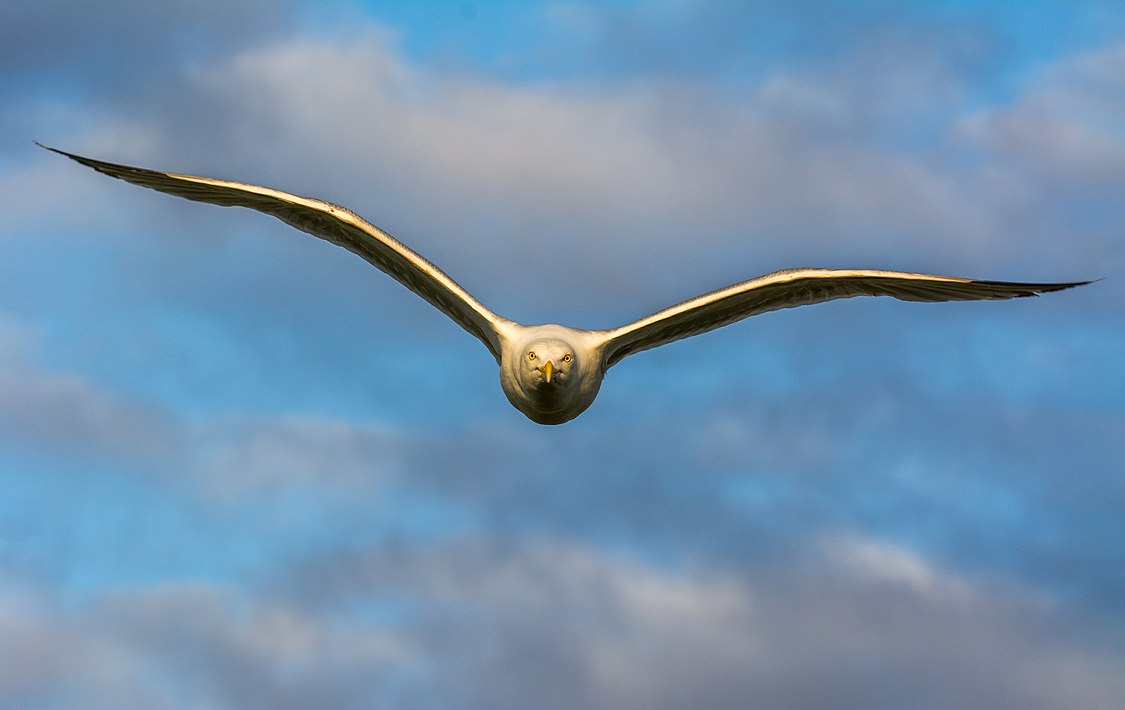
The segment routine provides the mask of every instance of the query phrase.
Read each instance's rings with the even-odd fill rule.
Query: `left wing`
[[[905,272],[874,270],[842,270],[805,268],[779,271],[717,290],[686,301],[622,327],[597,333],[603,337],[602,347],[607,368],[629,355],[721,327],[760,313],[858,296],[890,296],[906,301],[932,302],[962,300],[990,300],[1032,296],[1045,292],[1056,291],[1090,283],[1086,281],[1062,283],[1027,283],[991,281]]]
[[[383,231],[343,207],[317,199],[297,196],[279,190],[243,183],[153,170],[105,162],[72,154],[40,144],[42,147],[70,158],[99,172],[144,187],[191,200],[226,206],[246,207],[275,217],[296,228],[349,250],[389,275],[444,313],[485,345],[499,362],[501,352],[501,331],[509,322],[484,306],[436,266]]]

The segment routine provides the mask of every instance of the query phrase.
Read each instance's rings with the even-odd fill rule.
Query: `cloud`
[[[899,707],[922,698],[947,707],[1100,707],[1120,696],[1121,641],[1104,629],[1120,608],[1122,419],[1117,414],[1119,327],[1095,302],[1116,303],[1114,281],[1035,302],[924,307],[868,300],[772,316],[640,356],[612,372],[597,408],[563,429],[534,429],[506,406],[485,353],[425,304],[356,259],[260,216],[186,203],[111,181],[40,150],[4,163],[2,301],[22,320],[0,319],[0,436],[9,452],[0,565],[49,582],[25,594],[0,594],[0,694],[30,705],[280,707],[318,702],[341,706],[612,707]],[[905,29],[877,2],[791,37],[774,31],[783,5],[681,4],[617,34],[613,8],[578,7],[571,27],[555,26],[574,63],[530,79],[421,59],[409,33],[362,21],[341,38],[287,33],[285,9],[261,28],[212,27],[214,7],[185,11],[187,46],[107,32],[151,67],[125,67],[115,79],[62,71],[47,47],[7,46],[20,75],[81,86],[70,95],[38,95],[17,114],[43,140],[108,159],[258,182],[345,203],[426,253],[492,306],[515,317],[606,327],[755,272],[802,263],[920,268],[1002,278],[1100,275],[1118,261],[1114,115],[1116,50],[1056,60],[1003,99],[980,91],[998,50],[971,26]],[[59,29],[93,68],[122,62],[118,45],[88,46],[78,14]],[[140,27],[158,28],[169,11],[140,9]]]
[[[966,79],[964,66],[944,57],[940,42],[908,54],[890,33],[863,51],[769,73],[732,98],[710,89],[654,80],[621,82],[611,88],[557,83],[516,85],[462,73],[445,73],[407,59],[398,37],[371,23],[342,39],[278,38],[200,61],[172,78],[164,90],[146,89],[143,102],[121,102],[87,133],[68,140],[66,146],[111,159],[259,182],[348,204],[434,260],[490,306],[513,318],[607,328],[704,291],[782,266],[859,264],[1002,277],[1078,277],[1095,269],[1097,244],[1059,240],[1061,216],[1032,228],[1011,219],[1014,196],[993,167],[966,174],[962,164],[933,155],[982,148],[944,130],[957,122]],[[341,292],[348,305],[400,288],[357,261],[349,269],[317,270],[331,258],[325,244],[293,245],[305,236],[255,241],[254,271],[238,267],[239,292],[223,280],[208,294],[232,306],[232,315],[266,295],[291,294],[290,312],[306,310],[318,293]],[[260,216],[240,216],[116,186],[99,193],[106,217],[82,217],[123,231],[158,232],[215,250],[215,241],[250,231],[271,236],[287,229]],[[163,285],[183,280],[184,264],[223,263],[223,252],[210,257],[173,249],[175,258],[133,270]],[[886,138],[912,129],[936,103],[946,122],[900,140]],[[391,312],[404,311],[411,322],[444,327],[443,320],[411,317],[428,309],[405,295]],[[50,176],[74,176],[78,167],[56,160]],[[1067,263],[1064,274],[1046,274],[1043,262]],[[510,278],[484,278],[500,267]]]
[[[1011,256],[1018,261],[1053,253],[1051,260],[1067,267],[1082,264],[1091,272],[1118,273],[1124,265],[1118,247],[1122,209],[1115,186],[1125,180],[1125,142],[1121,130],[1120,107],[1125,95],[1125,86],[1120,79],[1125,61],[1125,45],[1117,42],[1096,50],[1066,57],[1042,67],[1027,77],[1012,102],[991,105],[963,116],[949,127],[955,144],[974,150],[983,162],[977,177],[982,194],[994,205],[1002,226],[1022,231],[1022,251]],[[1082,232],[1081,244],[1068,235]]]
[[[312,488],[332,481],[344,488],[368,487],[401,465],[401,452],[409,435],[388,425],[364,424],[322,417],[287,415],[268,416],[220,415],[193,423],[161,402],[105,387],[88,378],[68,372],[48,369],[34,362],[43,339],[35,329],[12,317],[0,317],[0,431],[5,444],[30,454],[49,457],[61,454],[87,459],[101,459],[144,469],[154,468],[172,476],[187,476],[198,491],[219,501],[259,494],[278,487]]]
[[[286,24],[293,10],[293,3],[246,2],[234,8],[218,2],[200,2],[182,6],[159,5],[131,0],[117,0],[100,4],[97,8],[77,6],[64,0],[47,0],[43,2],[6,4],[0,13],[0,58],[6,70],[1,85],[6,92],[36,94],[61,83],[84,93],[95,88],[117,92],[140,81],[150,80],[190,60],[200,60],[222,53],[226,48],[274,34]]]
[[[0,619],[0,695],[7,704],[52,708],[74,707],[105,708],[203,705],[219,708],[300,708],[323,702],[335,707],[393,707],[393,701],[372,705],[365,701],[378,696],[387,674],[401,667],[408,671],[413,655],[392,632],[351,629],[306,616],[298,610],[261,604],[249,605],[226,589],[192,583],[125,592],[107,597],[76,615],[47,607],[44,614]]]
[[[134,0],[108,0],[94,7],[61,0],[38,2],[10,2],[0,9],[0,142],[0,152],[6,156],[29,156],[35,149],[31,140],[47,140],[66,133],[86,131],[101,119],[107,109],[136,100],[143,107],[145,93],[158,90],[185,65],[211,60],[233,49],[280,35],[292,25],[296,3],[251,1],[234,6],[208,0],[183,5],[157,4]]]
[[[912,344],[901,360],[860,367],[866,349],[847,355],[846,323],[815,330],[844,348],[830,360],[850,374],[851,385],[836,383],[823,354],[799,348],[808,324],[779,332],[774,346],[740,353],[740,362],[757,375],[733,380],[721,370],[694,371],[699,353],[675,348],[617,374],[607,384],[601,406],[573,425],[553,430],[533,428],[489,398],[463,404],[462,415],[413,422],[307,413],[225,411],[187,416],[162,403],[101,386],[70,372],[48,370],[31,362],[28,329],[11,325],[12,357],[0,369],[0,404],[8,445],[39,461],[101,461],[195,507],[187,516],[206,516],[209,534],[257,536],[262,529],[305,549],[394,535],[420,540],[471,528],[494,534],[561,536],[597,545],[611,540],[633,551],[656,547],[672,558],[706,560],[747,569],[774,561],[821,530],[842,526],[908,540],[952,563],[973,569],[992,566],[1035,587],[1066,594],[1090,614],[1104,607],[1119,585],[1098,571],[1120,565],[1119,547],[1086,545],[1081,555],[1057,545],[1058,538],[1118,528],[1115,468],[1125,423],[1112,416],[1084,414],[1072,400],[1087,385],[1071,380],[1083,351],[1063,338],[1044,362],[1027,366],[1036,374],[1032,389],[1017,397],[992,369],[980,367],[995,345],[954,345],[962,357],[958,381],[926,382],[928,339]],[[118,509],[116,488],[86,487],[89,504]],[[138,537],[168,533],[141,516],[121,521]],[[651,379],[670,372],[687,374],[654,388]],[[1069,470],[1085,471],[1080,479],[1063,479]]]
[[[880,541],[861,538],[850,533],[837,536],[825,536],[823,553],[826,560],[838,566],[839,571],[864,585],[883,586],[905,589],[920,597],[931,598],[943,603],[971,602],[972,588],[970,584],[952,574],[939,572],[916,555],[899,547]]]
[[[791,565],[761,569],[746,579],[716,570],[669,570],[551,539],[526,539],[521,543],[469,539],[405,555],[393,548],[327,559],[291,580],[308,605],[330,607],[378,593],[409,601],[407,615],[432,660],[465,707],[519,707],[533,698],[538,707],[748,707],[823,707],[830,697],[837,707],[897,707],[911,697],[945,707],[1062,707],[1107,702],[1120,683],[1098,648],[1081,648],[1067,630],[1053,626],[1040,603],[1005,588],[958,577],[886,542],[847,536],[797,550]],[[1061,674],[1069,679],[1061,686],[1043,680]]]
[[[977,142],[997,158],[999,166],[1029,182],[1038,194],[1049,191],[1089,197],[1106,193],[1125,178],[1125,140],[1121,136],[1119,108],[1125,93],[1125,45],[1120,45],[1065,59],[1040,70],[1013,104],[987,109],[965,118],[958,127],[966,137]]]
[[[279,488],[294,489],[322,488],[327,485],[336,486],[342,491],[371,495],[377,492],[379,484],[400,471],[404,434],[391,427],[309,417],[282,416],[260,419],[224,417],[210,423],[200,431],[192,454],[198,458],[196,465],[200,483],[208,495],[225,500],[276,493]]]
[[[950,243],[973,242],[980,258],[1013,235],[992,232],[986,206],[975,202],[958,175],[936,168],[910,151],[888,150],[875,139],[903,117],[869,105],[874,92],[895,108],[907,87],[958,83],[953,71],[936,62],[900,62],[893,80],[876,88],[832,79],[856,74],[873,60],[858,58],[820,80],[793,73],[768,76],[734,100],[703,89],[661,82],[631,82],[609,91],[562,85],[514,86],[479,77],[442,74],[407,61],[386,31],[374,26],[342,42],[292,37],[199,64],[140,110],[130,110],[78,141],[80,149],[103,157],[256,181],[345,203],[428,254],[488,302],[527,304],[563,318],[567,307],[581,314],[621,293],[658,306],[715,286],[715,278],[741,279],[796,259],[833,265],[845,258],[868,261],[896,253],[895,265],[909,266],[919,254],[948,257]],[[497,263],[514,274],[535,273],[538,279],[480,280]],[[686,275],[668,271],[667,263],[688,264]]]
[[[849,535],[831,536],[796,551],[792,565],[761,569],[751,579],[707,568],[669,568],[543,536],[516,541],[474,536],[405,551],[394,544],[327,556],[294,570],[281,586],[260,591],[254,602],[233,589],[207,584],[170,584],[112,592],[62,615],[49,593],[0,599],[0,685],[8,702],[34,702],[38,708],[67,707],[80,697],[85,708],[204,704],[215,708],[306,707],[312,698],[339,707],[559,707],[777,707],[894,707],[921,699],[936,706],[1007,708],[1109,707],[1122,688],[1110,649],[1080,641],[1078,632],[1052,621],[1049,606],[1006,585],[955,575],[887,542]]]
[[[176,435],[168,413],[159,405],[120,396],[81,378],[59,373],[46,373],[22,365],[8,366],[0,365],[0,438],[9,446],[24,449],[52,450],[58,452],[78,452],[100,456],[149,457],[165,453],[173,446]]]
[[[326,701],[336,707],[367,707],[566,708],[793,707],[898,707],[908,702],[969,708],[1111,707],[1122,687],[1110,650],[1079,641],[1076,632],[1051,621],[1048,606],[1008,588],[954,575],[883,541],[844,536],[799,550],[792,566],[762,571],[752,579],[708,569],[671,569],[545,537],[514,542],[485,538],[465,538],[409,551],[392,545],[324,558],[294,572],[281,588],[261,590],[253,602],[235,590],[208,584],[170,584],[114,592],[63,615],[49,595],[36,594],[32,607],[4,598],[0,616],[0,685],[6,701],[45,707],[129,707],[159,704],[224,708],[296,708]]]

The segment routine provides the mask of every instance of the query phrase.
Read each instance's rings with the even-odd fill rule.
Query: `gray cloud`
[[[197,430],[196,445],[191,453],[196,458],[192,467],[204,494],[222,502],[246,497],[276,494],[282,491],[334,487],[343,495],[377,496],[382,483],[400,473],[404,434],[389,426],[363,425],[352,422],[309,417],[283,416],[269,418],[223,417]]]
[[[533,699],[538,707],[797,707],[888,707],[898,707],[911,698],[936,706],[983,707],[1065,707],[1110,702],[1120,682],[1112,673],[1107,649],[1077,647],[1069,632],[1054,625],[1039,603],[998,586],[955,576],[902,549],[878,541],[845,535],[828,537],[804,549],[783,569],[759,569],[748,581],[719,571],[669,571],[544,538],[513,545],[472,540],[403,557],[392,548],[339,559],[305,573],[320,584],[295,583],[321,602],[390,593],[442,611],[415,614],[426,647],[467,707],[521,707]],[[1061,673],[1070,679],[1060,686],[1046,679]]]
[[[175,433],[168,414],[161,406],[121,397],[79,378],[63,374],[47,374],[23,366],[7,367],[0,365],[0,437],[8,446],[87,454],[131,457],[164,454],[173,444]]]
[[[720,370],[700,369],[677,388],[678,379],[652,387],[672,373],[688,373],[738,335],[721,336],[716,350],[681,347],[645,357],[607,381],[603,402],[582,421],[560,429],[533,429],[486,396],[462,404],[461,415],[399,425],[308,414],[221,414],[184,420],[160,405],[101,388],[72,374],[46,371],[18,357],[0,370],[0,403],[8,445],[48,460],[61,454],[115,462],[226,517],[246,514],[297,540],[304,522],[360,536],[446,534],[467,525],[494,534],[572,536],[590,542],[616,541],[631,548],[657,547],[669,555],[747,567],[773,563],[815,531],[838,526],[908,539],[957,566],[999,569],[1036,587],[1067,594],[1077,609],[1093,614],[1110,608],[1125,588],[1109,571],[1121,566],[1121,550],[1095,542],[1120,525],[1121,487],[1109,462],[1125,455],[1120,419],[1084,413],[1074,404],[1059,404],[1094,384],[1068,380],[1082,351],[1063,347],[1036,369],[1036,389],[1024,401],[999,399],[972,351],[962,351],[961,382],[944,382],[927,389],[914,371],[917,354],[862,364],[869,352],[847,347],[846,324],[813,328],[844,347],[830,356],[799,348],[813,320],[787,330],[764,329],[774,347],[738,348],[748,374],[733,381]],[[850,386],[823,369],[831,365],[849,371]],[[1080,549],[1056,544],[1059,538],[1090,538]]]
[[[92,5],[61,0],[26,1],[18,0],[0,6],[0,154],[26,156],[34,151],[32,140],[50,141],[52,137],[89,128],[108,107],[136,102],[134,108],[144,106],[152,92],[160,92],[184,66],[211,60],[237,48],[281,34],[292,23],[295,3],[288,0],[278,2],[248,1],[236,5],[208,0],[183,4],[151,3],[135,0],[109,0]]]
[[[64,0],[45,0],[41,2],[12,2],[0,9],[0,66],[4,66],[2,86],[5,91],[35,95],[51,84],[61,83],[85,93],[94,90],[116,92],[181,66],[186,62],[204,60],[229,48],[274,34],[287,23],[293,10],[293,2],[248,2],[233,6],[218,2],[198,2],[185,5],[152,4],[136,0],[116,0],[89,7]],[[98,94],[89,93],[86,98],[99,99]]]
[[[1009,104],[993,105],[963,116],[949,127],[958,146],[966,146],[984,157],[979,183],[981,194],[994,204],[1002,226],[1022,232],[1022,251],[1008,255],[1013,260],[1057,252],[1051,260],[1065,266],[1086,262],[1087,268],[1109,274],[1120,273],[1125,266],[1119,247],[1122,211],[1117,188],[1125,177],[1125,142],[1122,138],[1120,106],[1125,96],[1125,87],[1120,80],[1125,49],[1119,42],[1094,51],[1069,57],[1044,67],[1028,77],[1019,94]],[[1080,246],[1067,235],[1080,231],[1085,235]],[[1064,250],[1055,249],[1059,243],[1069,246]]]
[[[181,707],[202,704],[218,708],[303,708],[322,703],[337,707],[400,707],[392,699],[372,704],[388,674],[396,670],[407,677],[412,654],[391,632],[350,630],[288,608],[257,604],[247,610],[244,600],[220,588],[194,583],[112,594],[79,614],[61,614],[47,603],[40,613],[17,618],[0,615],[0,697],[10,706],[114,708]]]
[[[962,245],[976,262],[1018,243],[973,196],[964,179],[907,151],[886,150],[873,140],[897,120],[869,107],[870,90],[840,81],[781,74],[761,83],[738,102],[668,84],[636,84],[614,93],[553,88],[515,88],[481,79],[445,76],[403,61],[385,32],[374,29],[348,43],[286,40],[201,65],[166,95],[81,140],[83,150],[107,157],[255,181],[344,202],[427,253],[489,302],[529,304],[553,319],[557,293],[568,293],[569,309],[589,313],[609,295],[603,284],[659,306],[702,290],[792,262],[838,264],[843,259],[910,267],[924,254],[936,269],[964,269],[949,244]],[[884,93],[895,107],[905,87],[958,81],[950,69],[903,61]],[[540,273],[537,282],[480,278],[498,262],[514,273]],[[869,75],[858,59],[837,72]],[[670,271],[665,265],[676,261],[690,266],[687,275]],[[865,115],[861,132],[840,120]],[[572,252],[599,258],[559,258]]]
[[[1121,343],[1115,282],[1029,303],[925,308],[865,301],[784,314],[641,356],[612,372],[597,408],[565,429],[533,429],[506,408],[486,354],[431,309],[356,259],[261,217],[189,204],[117,184],[41,151],[1,177],[7,267],[0,294],[31,321],[76,288],[70,273],[108,273],[76,310],[137,331],[101,369],[140,367],[151,401],[36,360],[36,328],[0,327],[0,427],[7,446],[36,461],[53,462],[60,452],[146,473],[145,484],[178,500],[170,523],[107,484],[123,515],[107,524],[92,486],[89,520],[33,520],[0,547],[0,564],[60,576],[97,568],[80,607],[1,600],[0,695],[34,706],[150,706],[190,700],[219,707],[351,706],[746,707],[747,697],[772,707],[899,707],[921,697],[955,707],[1104,707],[1120,696],[1120,640],[1099,626],[1120,614],[1122,488],[1116,472],[1125,436],[1116,400]],[[1101,275],[1120,261],[1117,203],[1104,197],[1119,182],[1112,119],[1117,50],[1059,62],[1011,100],[966,118],[958,112],[979,47],[918,40],[919,52],[839,34],[832,56],[763,70],[736,88],[674,81],[695,60],[667,56],[660,80],[511,84],[408,62],[391,34],[373,24],[340,41],[285,38],[270,28],[221,50],[135,46],[155,69],[127,86],[74,77],[101,98],[55,133],[60,146],[112,159],[253,181],[344,202],[417,247],[495,307],[513,316],[609,326],[686,296],[781,265],[858,263],[1033,278]],[[99,583],[218,575],[233,579],[232,588],[173,584],[103,596]],[[206,7],[188,25],[200,38],[225,36]],[[1061,184],[1097,209],[1075,211],[1048,187]],[[9,50],[29,73],[43,58],[22,44]],[[643,48],[681,23],[673,17],[632,44]],[[715,7],[717,22],[748,27],[732,5]],[[729,36],[699,61],[723,63]],[[10,467],[4,480],[29,480],[41,471]],[[935,107],[944,118],[923,127],[913,119]],[[44,281],[24,263],[53,265]],[[50,543],[73,551],[49,561]]]
[[[204,584],[167,585],[110,593],[63,615],[48,594],[0,599],[0,688],[8,702],[32,702],[38,707],[125,707],[205,705],[218,708],[306,707],[312,702],[341,707],[428,707],[659,708],[834,707],[893,708],[912,702],[969,708],[1112,707],[1122,688],[1111,647],[1079,641],[1081,634],[1053,620],[1049,604],[997,582],[953,574],[900,547],[875,539],[836,533],[796,551],[792,564],[747,578],[714,569],[672,569],[546,537],[517,542],[472,537],[406,551],[393,545],[328,557],[296,570],[279,597],[268,592],[251,605],[236,591]],[[341,607],[360,612],[342,618]]]
[[[373,24],[340,42],[293,38],[262,44],[200,62],[139,102],[119,103],[103,121],[67,146],[107,158],[258,182],[346,203],[426,254],[492,307],[520,320],[556,320],[594,327],[612,326],[700,292],[782,266],[859,264],[1002,277],[1076,277],[1104,269],[1106,244],[1066,225],[1067,213],[1038,198],[997,168],[1000,154],[961,130],[942,137],[958,121],[957,100],[965,80],[956,64],[921,53],[901,55],[890,40],[832,62],[770,74],[734,100],[708,90],[658,82],[623,84],[613,92],[573,86],[514,87],[479,77],[443,74],[404,59],[392,34]],[[206,295],[238,308],[268,294],[289,294],[294,315],[312,301],[294,296],[340,289],[349,305],[398,288],[358,262],[346,271],[320,269],[331,258],[325,245],[292,246],[301,234],[260,245],[253,272],[239,275],[239,294],[221,282]],[[97,222],[207,246],[248,231],[273,236],[286,230],[263,217],[240,216],[113,186],[97,193],[110,215]],[[967,173],[962,163],[887,140],[935,102],[947,105],[948,125],[931,126],[925,141],[953,155],[970,149],[985,168]],[[205,263],[206,256],[176,249],[135,271],[161,287],[183,280],[183,264]],[[77,167],[57,161],[49,174],[73,185]],[[416,303],[406,320],[437,325],[438,319],[413,318],[425,307]],[[1065,264],[1062,274],[1043,271],[1046,262]],[[498,264],[514,277],[491,280]],[[299,292],[292,271],[308,274]],[[1073,89],[1093,102],[1093,88]]]
[[[1125,143],[1120,134],[1121,121],[1119,109],[1125,93],[1125,45],[1116,45],[1103,50],[1067,59],[1040,71],[1016,102],[1008,106],[994,107],[965,118],[958,127],[969,139],[977,141],[998,158],[999,166],[1029,183],[1040,194],[1048,192],[1081,195],[1086,199],[1110,189],[1125,178]]]

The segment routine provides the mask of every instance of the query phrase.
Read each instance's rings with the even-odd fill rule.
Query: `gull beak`
[[[554,370],[554,366],[552,361],[548,360],[540,369],[544,375],[545,381],[549,384],[551,381],[552,374]]]

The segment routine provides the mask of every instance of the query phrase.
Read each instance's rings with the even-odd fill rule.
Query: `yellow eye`
[[[572,354],[568,353],[563,356],[562,361],[565,363],[570,363],[572,359]]]
[[[536,355],[534,351],[529,351],[527,355],[529,361],[533,361],[536,360]]]

